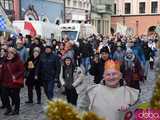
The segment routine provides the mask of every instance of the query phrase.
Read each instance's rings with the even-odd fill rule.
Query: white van
[[[95,31],[95,27],[90,24],[85,24],[81,23],[83,24],[75,23],[64,23],[66,24],[61,24],[60,23],[59,28],[61,32],[61,37],[63,38],[66,34],[69,38],[69,39],[75,42],[77,42],[78,39],[84,37],[82,38],[87,38],[91,35],[93,34],[97,34],[96,29]]]

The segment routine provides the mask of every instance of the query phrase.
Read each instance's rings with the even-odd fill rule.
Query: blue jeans
[[[54,82],[55,84],[54,80],[50,80],[48,81],[44,81],[43,85],[44,89],[46,95],[49,100],[52,100],[54,96]]]
[[[81,59],[81,63],[84,67],[85,68],[85,72],[86,74],[89,70],[91,65],[90,61],[90,57],[86,57]]]

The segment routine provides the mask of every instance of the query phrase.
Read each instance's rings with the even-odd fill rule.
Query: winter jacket
[[[138,86],[133,86],[136,84],[133,84],[143,80],[144,78],[144,73],[140,63],[138,59],[136,57],[133,61],[132,66],[131,68],[127,67],[126,64],[127,61],[125,59],[123,66],[124,64],[123,69],[124,67],[123,74],[124,80],[126,81],[127,85],[131,87],[135,88]]]
[[[90,75],[86,76],[85,77],[85,72],[84,67],[80,66],[82,67],[77,67],[76,70],[76,72],[74,72],[74,81],[72,85],[73,85],[74,88],[75,86],[78,95],[85,93],[87,90],[87,89],[89,86],[94,84],[93,79],[94,79],[93,76]]]
[[[21,60],[25,63],[27,61],[28,57],[28,52],[26,48],[25,47],[21,47],[23,48],[17,49],[17,51],[19,55]]]
[[[27,80],[26,81],[26,85],[30,85],[39,84],[42,82],[38,79],[36,81],[35,76],[39,77],[37,76],[39,76],[38,73],[39,58],[38,56],[35,60],[33,57],[30,57],[27,61],[25,65],[27,75],[26,76]]]
[[[51,54],[44,53],[40,58],[38,69],[39,73],[39,76],[40,74],[39,78],[44,81],[51,81],[55,79],[56,78],[58,79],[59,78],[60,68],[60,61],[59,57],[55,54],[53,53],[49,53]]]
[[[140,61],[141,65],[145,65],[145,61],[146,63],[145,58],[143,51],[142,47],[141,49],[140,46],[135,46],[131,48],[138,59]]]
[[[5,62],[5,58],[4,57],[0,57],[0,83],[1,85],[3,74],[2,69]]]
[[[101,83],[100,82],[103,78],[104,71],[104,67],[105,61],[101,59],[100,59],[99,63],[97,63],[93,62],[91,65],[91,67],[89,71],[91,75],[93,75],[95,78],[94,82],[97,84]]]
[[[145,59],[147,61],[149,61],[151,59],[149,58],[153,56],[151,48],[147,47],[148,48],[143,48]]]
[[[89,57],[93,56],[94,52],[93,53],[92,45],[88,43],[86,44],[82,43],[80,47],[80,52],[82,56],[81,55],[82,58]]]
[[[74,70],[74,66],[73,65],[65,66],[67,65],[62,65],[61,68],[60,81],[62,85],[69,89],[71,89],[73,86],[72,85],[74,81],[74,75],[73,77]]]
[[[6,60],[4,65],[3,66],[2,70],[3,74],[2,81],[2,86],[10,88],[19,88],[23,86],[24,76],[24,67],[23,63],[20,59],[18,55],[16,55],[16,57],[11,60]],[[13,81],[16,81],[17,80],[21,81],[22,84],[18,84]],[[12,76],[15,76],[15,80],[13,80]]]

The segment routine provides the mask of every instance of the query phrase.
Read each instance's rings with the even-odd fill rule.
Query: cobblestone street
[[[46,120],[44,113],[45,107],[47,103],[47,99],[45,95],[43,94],[45,93],[42,93],[43,97],[42,98],[42,104],[40,105],[36,104],[36,100],[34,102],[33,104],[25,104],[25,101],[27,101],[27,89],[26,87],[22,89],[21,94],[21,104],[20,115],[18,116],[5,116],[2,114],[6,111],[2,110],[0,110],[0,120]],[[59,94],[60,92],[59,93],[57,88],[55,92],[56,93],[56,97],[59,98],[64,98],[63,96]],[[36,97],[37,96],[33,97],[36,99]]]
[[[4,111],[5,110],[0,110],[0,120],[46,120],[44,113],[45,108],[47,101],[46,97],[45,97],[43,93],[42,105],[37,105],[35,100],[35,103],[30,105],[25,104],[25,102],[27,99],[27,89],[25,88],[23,88],[21,92],[21,106],[20,115],[18,116],[12,116],[14,117],[10,116],[11,117],[5,116],[3,115]],[[154,86],[155,81],[154,79],[155,73],[152,71],[150,71],[149,73],[148,80],[144,82],[146,83],[141,83],[141,87],[142,91],[141,95],[140,102],[149,101],[152,95],[153,89],[155,85]],[[64,98],[64,96],[60,95],[60,93],[58,89],[56,89],[56,97]]]

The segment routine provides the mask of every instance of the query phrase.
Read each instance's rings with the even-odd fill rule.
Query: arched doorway
[[[156,28],[156,26],[151,26],[148,28],[148,32],[154,32]]]

